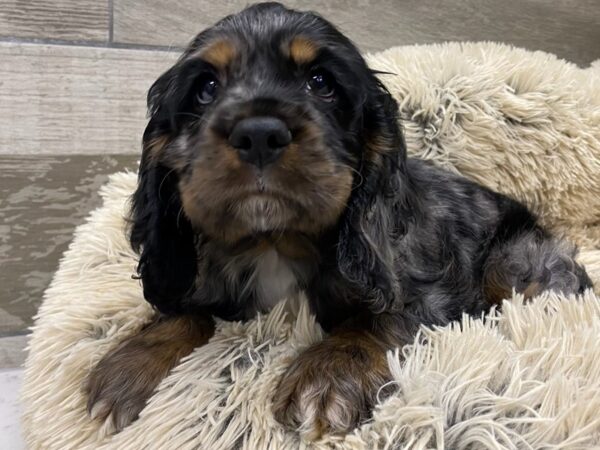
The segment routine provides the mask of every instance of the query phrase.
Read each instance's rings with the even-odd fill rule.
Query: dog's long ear
[[[142,281],[145,299],[163,313],[176,313],[181,311],[182,301],[193,287],[197,269],[195,245],[195,235],[189,221],[183,212],[178,189],[178,177],[175,171],[164,164],[163,156],[173,130],[169,111],[168,98],[174,76],[173,71],[169,71],[156,81],[148,93],[148,104],[151,118],[143,136],[143,152],[139,172],[138,185],[132,199],[130,241],[133,249],[140,254],[138,273]]]
[[[388,310],[392,307],[402,307],[397,276],[394,266],[396,252],[395,243],[405,233],[407,216],[405,210],[408,206],[410,189],[406,175],[406,150],[398,120],[398,106],[384,86],[373,77],[364,107],[363,114],[361,177],[357,180],[341,223],[337,254],[338,268],[342,274],[365,298],[373,312]]]

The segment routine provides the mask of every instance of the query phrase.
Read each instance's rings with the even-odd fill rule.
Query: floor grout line
[[[114,4],[113,0],[108,0],[108,12],[109,16],[108,33],[108,43],[110,44],[114,43]]]
[[[31,44],[50,45],[73,46],[85,47],[134,50],[151,51],[161,51],[173,53],[178,53],[184,51],[183,47],[127,43],[107,42],[80,40],[67,40],[59,39],[37,38],[23,38],[0,36],[0,43]]]

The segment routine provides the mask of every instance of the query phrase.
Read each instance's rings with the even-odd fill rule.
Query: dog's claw
[[[90,403],[88,406],[88,411],[91,419],[93,420],[97,419],[106,418],[110,412],[110,403],[106,400],[100,400],[95,403]]]

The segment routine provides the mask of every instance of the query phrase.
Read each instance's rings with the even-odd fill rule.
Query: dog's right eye
[[[311,93],[326,101],[333,101],[335,94],[335,90],[333,78],[327,73],[319,70],[314,70],[311,74],[309,79],[306,84],[307,90]]]
[[[218,90],[219,84],[215,77],[210,75],[204,77],[199,81],[198,90],[196,96],[197,101],[202,105],[207,105],[214,101],[216,97]]]

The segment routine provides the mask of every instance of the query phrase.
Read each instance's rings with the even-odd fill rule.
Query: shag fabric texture
[[[118,434],[111,434],[110,426],[89,420],[81,387],[89,371],[106,352],[147,323],[153,311],[143,299],[139,282],[131,278],[136,261],[124,235],[124,217],[137,175],[122,173],[113,175],[102,191],[104,202],[77,231],[41,306],[32,333],[23,394],[25,439],[31,448],[192,449],[293,449],[303,447],[296,434],[283,431],[270,413],[270,398],[288,363],[303,349],[323,336],[301,297],[280,303],[271,313],[246,323],[218,322],[217,333],[207,346],[196,349],[163,381],[138,420]],[[526,202],[549,224],[582,245],[581,258],[596,285],[600,287],[600,63],[584,70],[548,55],[487,43],[394,48],[369,57],[372,67],[395,74],[381,76],[401,106],[408,147],[412,155],[433,160],[447,168]],[[504,303],[502,314],[493,313],[485,320],[466,318],[459,324],[433,330],[423,329],[413,345],[388,355],[397,392],[377,406],[373,419],[346,437],[326,437],[308,448],[425,448],[478,449],[599,448],[600,439],[600,299],[592,291],[577,299],[546,293],[526,304],[518,295]]]

